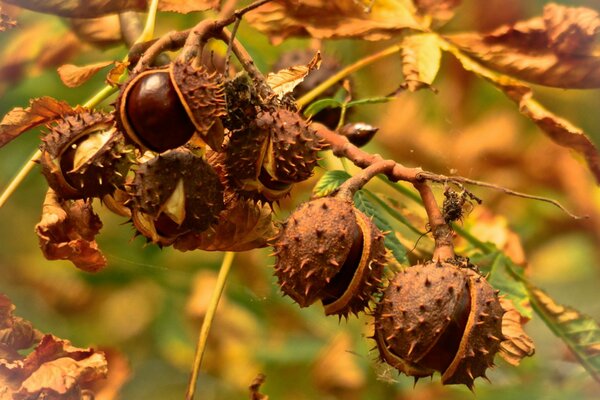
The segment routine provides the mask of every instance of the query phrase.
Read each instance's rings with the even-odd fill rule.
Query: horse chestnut
[[[282,291],[296,301],[302,307],[306,307],[318,300],[323,302],[326,315],[335,314],[346,317],[350,312],[356,314],[368,307],[369,302],[378,291],[383,273],[386,253],[382,234],[366,215],[355,208],[351,202],[336,198],[320,198],[300,205],[290,216],[283,226],[274,244],[274,253],[278,259],[275,265],[275,273]]]
[[[132,77],[123,87],[116,103],[116,116],[117,124],[130,140],[141,148],[161,152],[176,148],[188,142],[196,132],[205,143],[214,148],[220,148],[224,135],[220,117],[225,114],[225,105],[223,91],[216,73],[209,74],[203,67],[197,69],[189,65],[176,62],[166,67],[144,71]]]
[[[494,355],[499,351],[502,338],[502,321],[503,311],[496,292],[479,273],[465,266],[459,266],[446,262],[430,262],[412,267],[397,274],[389,284],[375,311],[375,330],[374,337],[382,360],[396,368],[404,374],[418,378],[432,375],[436,371],[442,373],[442,384],[464,384],[472,389],[474,378],[485,377],[485,370],[493,364]]]

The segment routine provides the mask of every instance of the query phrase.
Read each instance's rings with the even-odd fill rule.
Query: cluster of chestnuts
[[[320,300],[327,315],[333,314],[345,317],[369,309],[374,318],[374,338],[380,355],[380,359],[405,374],[416,378],[430,376],[435,372],[441,372],[443,384],[464,384],[472,389],[474,378],[485,377],[485,371],[490,367],[503,339],[502,330],[503,311],[497,293],[479,272],[463,261],[443,262],[430,262],[410,267],[398,273],[383,287],[386,251],[383,240],[384,236],[373,223],[348,200],[333,196],[312,200],[299,206],[284,223],[280,232],[273,244],[276,256],[275,273],[282,291],[304,308]]]
[[[177,60],[164,67],[148,69],[133,75],[122,86],[112,113],[79,109],[48,126],[49,132],[42,138],[42,170],[51,188],[63,199],[101,198],[114,210],[130,218],[137,231],[153,242],[162,246],[170,245],[189,234],[197,234],[218,226],[221,212],[226,209],[231,213],[233,202],[247,208],[248,200],[258,207],[263,203],[273,203],[288,194],[293,184],[311,177],[321,145],[316,133],[294,108],[273,100],[268,101],[261,98],[249,80],[240,78],[228,81],[218,72]],[[244,103],[242,93],[250,93]]]
[[[219,225],[223,213],[233,215],[238,200],[243,205],[275,202],[288,194],[293,184],[306,180],[312,175],[322,145],[316,133],[291,105],[263,99],[249,79],[243,75],[228,81],[217,72],[176,61],[164,67],[149,69],[134,75],[122,85],[113,113],[77,110],[50,125],[41,147],[42,170],[51,188],[63,199],[101,198],[114,210],[129,217],[138,232],[154,243],[164,246],[182,241],[181,248],[194,249],[189,238]],[[391,279],[385,277],[386,253],[383,234],[365,214],[358,210],[350,199],[338,195],[311,200],[299,206],[282,225],[272,243],[277,260],[273,269],[282,291],[302,307],[321,302],[327,315],[347,316],[368,310],[374,318],[374,337],[381,359],[404,373],[418,378],[440,372],[443,383],[472,385],[490,367],[503,339],[501,328],[503,312],[496,293],[480,274],[467,266],[444,262],[430,262],[408,268]],[[375,131],[356,127],[347,127],[349,137],[358,132],[365,143]]]

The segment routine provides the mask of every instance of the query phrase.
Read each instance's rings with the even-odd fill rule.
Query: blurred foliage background
[[[459,67],[456,61],[445,56],[435,86],[438,92],[403,93],[392,103],[359,107],[349,118],[381,127],[374,141],[366,148],[406,164],[445,174],[456,174],[559,200],[576,213],[591,216],[585,220],[574,220],[548,204],[508,196],[488,190],[473,188],[484,201],[485,212],[478,208],[461,223],[481,238],[501,241],[510,228],[522,241],[528,277],[561,302],[572,305],[600,321],[600,193],[583,162],[567,150],[550,142],[501,92]],[[191,367],[197,334],[223,254],[202,252],[180,253],[170,248],[160,249],[135,236],[130,224],[96,205],[105,227],[97,239],[109,261],[108,267],[95,275],[79,271],[68,262],[48,261],[41,255],[33,228],[38,221],[47,185],[36,169],[0,211],[0,292],[6,293],[17,307],[17,314],[31,321],[39,329],[67,339],[80,346],[95,346],[110,351],[114,383],[123,382],[118,399],[182,399]],[[272,274],[268,248],[238,254],[216,317],[199,381],[199,399],[248,399],[248,386],[260,371],[268,377],[261,390],[272,399],[455,399],[474,398],[465,387],[442,387],[437,378],[417,383],[376,362],[369,317],[351,318],[347,322],[325,317],[319,305],[300,310],[290,299],[281,297]],[[80,42],[65,19],[21,10],[17,12],[18,27],[0,35],[0,114],[28,103],[29,99],[47,95],[79,105],[104,85],[99,75],[78,89],[67,89],[60,81],[55,68],[66,63],[83,64],[121,58],[127,53],[124,46],[100,48]],[[489,374],[492,385],[478,380],[475,389],[477,399],[598,399],[599,387],[537,317],[525,327],[536,343],[536,355],[515,369],[497,358],[498,367]],[[264,36],[242,22],[238,35],[262,71],[267,72],[280,56],[293,49],[321,47],[323,54],[348,64],[387,44],[346,40],[322,42],[294,39],[273,47]],[[444,32],[484,30],[539,14],[544,1],[492,0],[484,2],[465,0]],[[597,90],[564,90],[535,87],[539,100],[554,112],[571,120],[600,144],[600,98]],[[386,95],[402,82],[399,57],[389,57],[353,75],[354,98]],[[4,187],[39,145],[39,135],[31,131],[0,150],[0,187]],[[156,35],[193,26],[203,15],[158,14]],[[325,169],[319,169],[313,179],[299,186],[275,211],[279,220],[310,195],[310,189]],[[418,221],[424,212],[382,184],[374,181],[368,188],[393,197],[404,214]],[[396,225],[407,248],[413,247],[419,236]],[[326,157],[321,165],[340,170],[339,161]],[[600,9],[598,0],[577,1],[576,4]]]

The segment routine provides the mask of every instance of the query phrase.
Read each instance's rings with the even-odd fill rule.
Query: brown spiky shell
[[[140,232],[154,241],[161,244],[169,244],[178,236],[189,231],[200,232],[205,230],[216,221],[219,214],[224,207],[223,198],[223,187],[218,176],[212,167],[202,158],[185,149],[176,149],[161,154],[140,165],[129,188],[132,195],[131,205],[133,210],[134,223]]]
[[[336,198],[321,198],[300,205],[290,216],[283,226],[274,244],[274,253],[277,257],[275,272],[282,291],[293,299],[303,308],[319,300],[324,303],[326,315],[334,314],[346,316],[350,313],[357,313],[367,308],[372,296],[378,292],[384,266],[386,250],[383,241],[383,235],[364,214],[355,208],[351,202]]]
[[[502,338],[501,323],[503,312],[497,294],[482,276],[470,268],[460,267],[450,263],[431,262],[411,267],[397,274],[389,284],[375,311],[375,338],[382,360],[393,366],[406,375],[417,377],[431,376],[436,370],[442,374],[442,384],[464,384],[472,389],[474,378],[485,376],[485,372],[493,363],[494,355],[498,352]]]
[[[112,115],[96,111],[83,110],[77,113],[63,117],[48,126],[49,131],[42,139],[40,163],[42,167],[42,172],[46,178],[50,187],[63,199],[72,199],[98,197],[112,193],[116,187],[122,186],[131,163],[122,135],[114,128]]]
[[[195,67],[190,64],[175,60],[170,67],[170,75],[182,103],[202,140],[215,150],[220,150],[224,139],[224,129],[220,119],[227,114],[223,83],[220,74],[216,72],[210,72],[203,66]]]
[[[296,113],[282,108],[260,112],[247,128],[234,131],[227,146],[225,162],[227,177],[232,186],[245,197],[268,201],[275,201],[288,193],[293,183],[297,183],[305,180],[312,176],[312,172],[318,161],[318,151],[322,148],[315,131]]]

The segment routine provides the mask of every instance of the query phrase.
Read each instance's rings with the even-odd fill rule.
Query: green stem
[[[193,366],[186,395],[186,400],[193,400],[198,377],[209,333],[225,284],[235,256],[235,252],[226,252],[217,278],[217,282],[211,297],[206,314],[204,317],[198,338]]]
[[[19,171],[15,177],[11,181],[7,187],[0,196],[0,209],[16,190],[35,166],[37,162],[41,156],[41,152],[37,150]]]
[[[344,68],[316,87],[297,100],[297,104],[301,108],[312,102],[316,98],[336,83],[354,72],[374,62],[400,51],[402,47],[398,44],[395,44],[381,51],[366,57]]]

